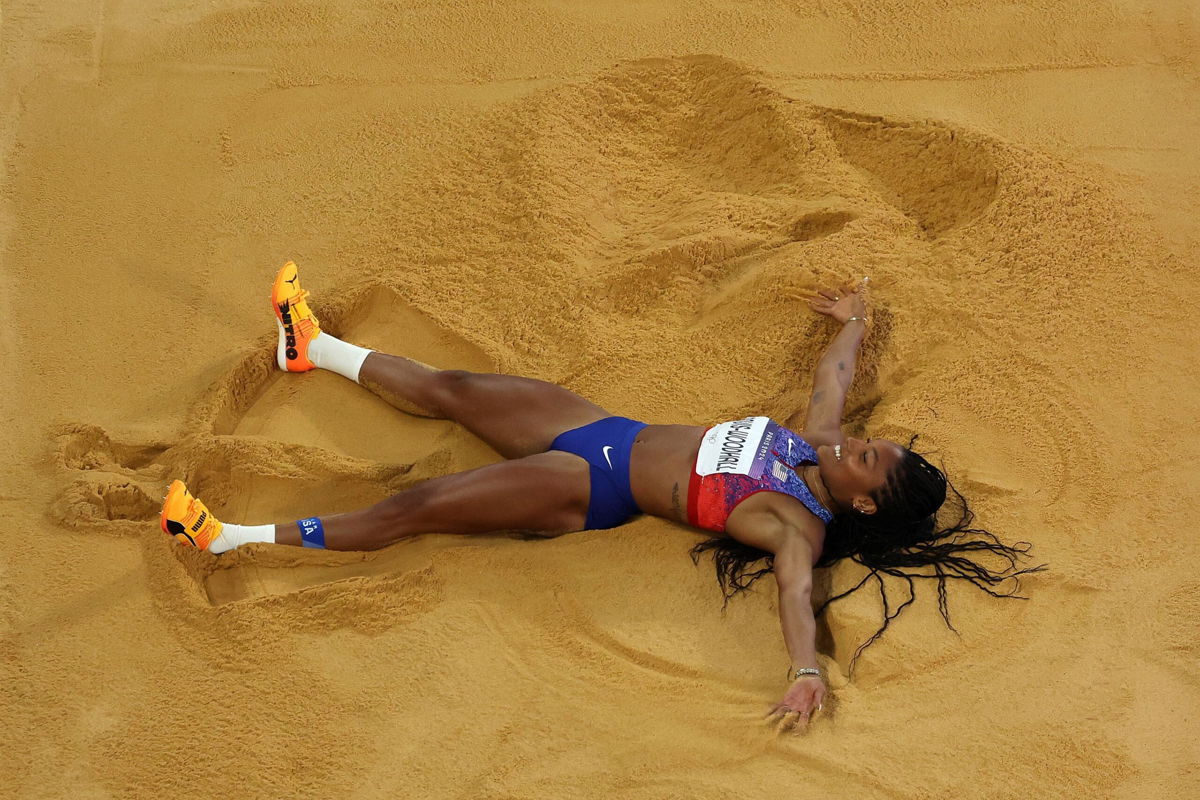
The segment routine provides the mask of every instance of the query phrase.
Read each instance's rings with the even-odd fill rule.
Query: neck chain
[[[842,510],[840,505],[834,499],[821,478],[818,465],[805,465],[800,468],[800,476],[819,503],[832,513],[837,513]]]

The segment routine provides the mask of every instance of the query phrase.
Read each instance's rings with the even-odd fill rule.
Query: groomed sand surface
[[[1200,17],[1193,3],[981,2],[354,2],[2,0],[0,147],[7,169],[0,211],[4,458],[0,532],[0,794],[13,797],[848,798],[1188,798],[1200,796],[1200,613],[1196,319]],[[848,406],[850,432],[918,442],[967,494],[984,525],[1010,542],[1027,540],[1052,570],[1024,582],[1029,601],[996,601],[969,587],[951,587],[956,636],[942,625],[932,584],[846,676],[853,649],[878,627],[882,607],[870,587],[830,612],[819,641],[834,697],[806,738],[777,738],[759,719],[783,695],[786,661],[772,577],[723,614],[711,563],[686,556],[702,534],[658,519],[553,539],[430,536],[364,555],[254,545],[219,559],[180,548],[157,529],[157,507],[169,478],[182,477],[225,519],[256,524],[360,507],[427,478],[499,459],[453,423],[404,415],[333,374],[283,375],[273,368],[269,281],[284,259],[297,259],[327,328],[351,340],[444,367],[517,373],[558,382],[625,416],[698,425],[755,413],[786,419],[805,407],[812,365],[833,331],[792,297],[825,281],[871,275],[876,320]],[[854,585],[861,568],[844,563],[820,581],[823,594]]]

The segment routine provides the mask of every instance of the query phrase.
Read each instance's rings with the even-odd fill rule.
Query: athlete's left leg
[[[180,481],[173,484],[164,504],[161,527],[182,543],[219,553],[250,541],[262,541],[340,550],[377,550],[405,537],[426,533],[471,534],[510,530],[532,532],[550,536],[584,529],[590,497],[590,467],[583,458],[560,451],[551,451],[428,480],[365,509],[272,526],[242,526],[218,522],[197,498],[192,497]]]

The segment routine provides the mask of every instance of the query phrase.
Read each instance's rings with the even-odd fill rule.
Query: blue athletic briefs
[[[590,465],[590,500],[585,526],[586,530],[614,528],[642,512],[634,500],[631,489],[629,468],[632,448],[636,436],[648,424],[624,417],[612,416],[560,434],[548,449],[573,453],[585,459]]]

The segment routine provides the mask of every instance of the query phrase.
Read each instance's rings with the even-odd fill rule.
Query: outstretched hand
[[[819,676],[803,676],[792,683],[781,702],[775,705],[768,714],[766,718],[772,726],[776,727],[779,733],[791,732],[797,736],[806,730],[813,714],[822,709],[826,688],[824,683]]]
[[[867,290],[870,278],[864,277],[861,281],[851,284],[844,284],[834,288],[820,290],[806,298],[811,308],[817,312],[831,317],[843,324],[851,317],[865,318],[867,314]]]

